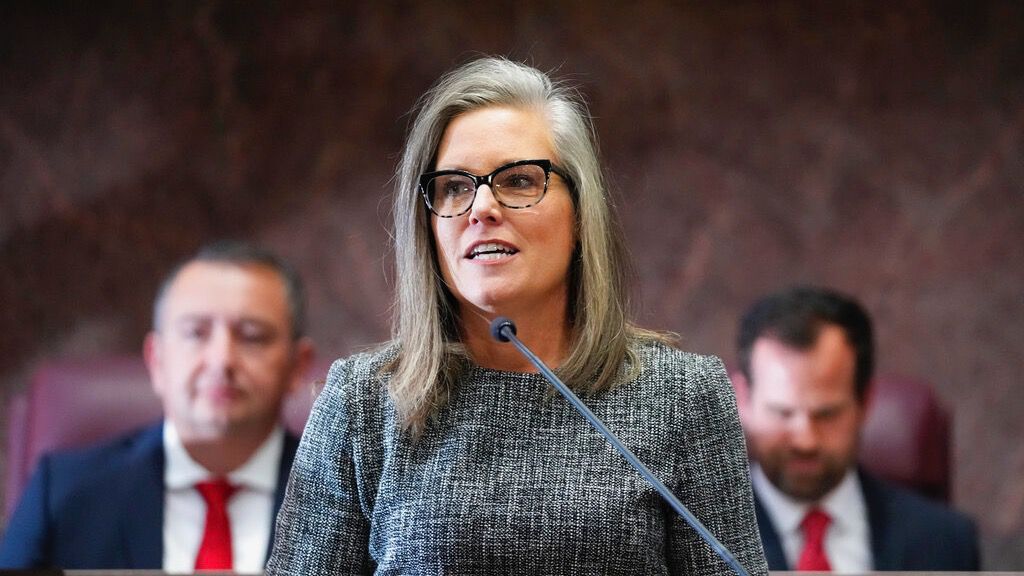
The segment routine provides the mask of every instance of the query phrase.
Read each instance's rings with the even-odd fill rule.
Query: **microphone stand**
[[[749,574],[729,551],[674,495],[605,425],[520,339],[516,335],[515,325],[509,318],[499,317],[493,320],[490,326],[492,337],[501,342],[511,342],[541,373],[575,409],[583,415],[590,423],[658,492],[663,498],[739,576],[749,576]]]

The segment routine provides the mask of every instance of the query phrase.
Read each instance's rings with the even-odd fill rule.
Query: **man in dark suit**
[[[769,565],[771,570],[809,570],[863,573],[872,570],[978,570],[979,558],[975,526],[967,517],[940,504],[872,477],[856,467],[859,435],[865,414],[865,399],[874,364],[872,326],[866,312],[854,300],[832,291],[814,288],[796,288],[766,297],[755,304],[742,319],[738,341],[742,377],[738,384],[748,386],[745,420],[753,460],[752,475],[758,524]]]
[[[177,572],[211,569],[262,572],[272,538],[273,521],[282,498],[297,443],[278,422],[285,395],[301,383],[313,357],[313,346],[304,333],[305,304],[300,278],[273,255],[244,243],[221,243],[209,246],[177,267],[162,284],[154,306],[154,328],[144,342],[144,354],[153,387],[163,403],[165,421],[96,447],[43,456],[13,516],[0,547],[0,568],[56,567],[66,569],[153,569]]]

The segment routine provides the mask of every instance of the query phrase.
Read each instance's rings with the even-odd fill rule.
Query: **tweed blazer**
[[[336,362],[313,409],[292,470],[267,571],[270,576],[320,574],[649,574],[725,575],[731,570],[625,461],[539,374],[503,372],[470,365],[424,432],[415,442],[401,431],[386,389],[389,375],[380,370],[397,352],[395,346]],[[660,343],[635,343],[640,363],[640,376],[607,392],[586,397],[585,402],[727,547],[752,574],[768,574],[755,517],[744,441],[731,388],[720,359],[681,352]]]

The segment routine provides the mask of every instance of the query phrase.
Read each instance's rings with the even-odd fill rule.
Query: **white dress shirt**
[[[829,515],[831,520],[826,533],[824,545],[833,573],[863,573],[871,571],[873,564],[867,511],[860,483],[855,471],[850,469],[839,484],[818,502],[817,506]],[[759,497],[766,510],[779,537],[790,569],[795,569],[803,544],[803,535],[800,524],[813,504],[795,500],[778,490],[767,477],[759,465],[753,464],[752,469],[752,481]]]
[[[228,475],[229,482],[239,487],[228,503],[228,514],[231,526],[233,564],[235,573],[261,573],[264,569],[270,536],[274,501],[284,440],[284,430],[278,427],[246,463]],[[163,429],[163,443],[165,459],[164,485],[165,489],[163,532],[163,571],[170,573],[193,573],[205,525],[206,505],[202,497],[195,488],[195,484],[215,477],[188,455],[174,425],[166,420]]]

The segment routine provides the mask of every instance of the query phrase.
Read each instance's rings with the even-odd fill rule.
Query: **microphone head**
[[[499,316],[491,322],[490,327],[492,337],[498,341],[503,342],[510,342],[510,337],[506,335],[505,330],[509,330],[511,335],[516,335],[516,328],[514,323],[508,318]]]

